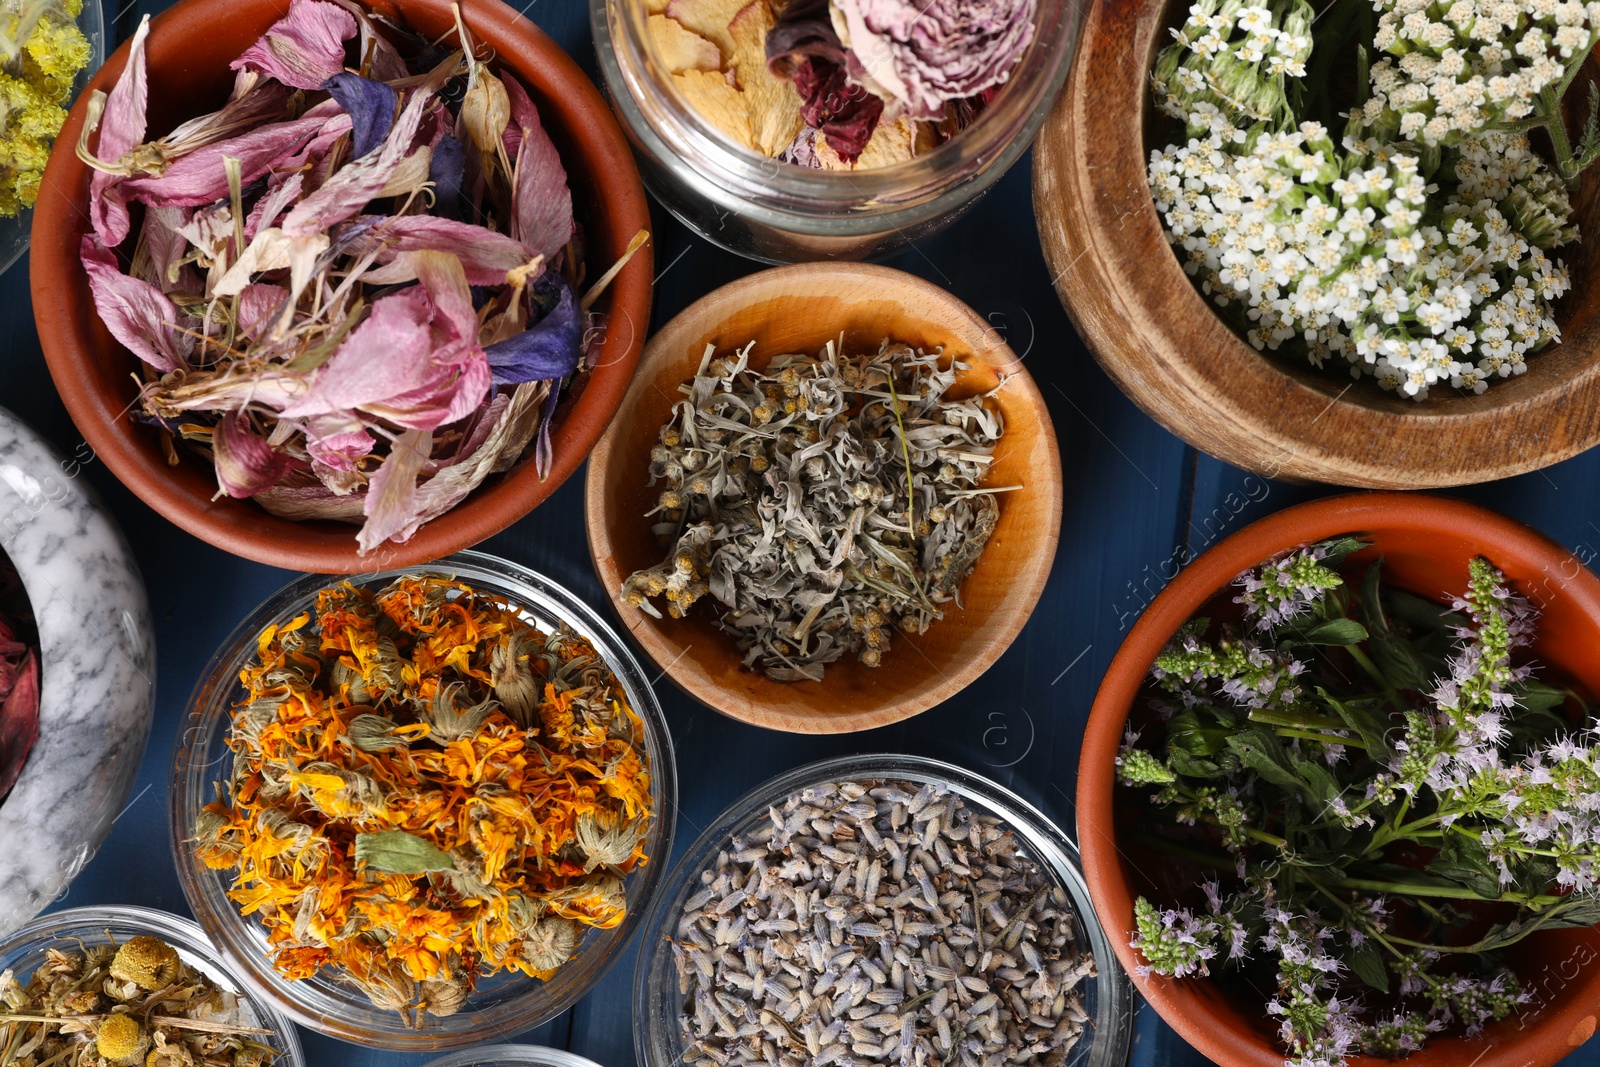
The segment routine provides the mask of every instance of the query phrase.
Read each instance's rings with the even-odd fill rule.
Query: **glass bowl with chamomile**
[[[133,906],[112,905],[74,908],[39,916],[0,939],[0,973],[12,976],[22,987],[28,987],[37,973],[48,965],[57,974],[76,963],[81,966],[86,954],[112,951],[136,938],[156,938],[176,952],[177,961],[197,975],[195,982],[181,982],[171,996],[159,989],[151,999],[143,988],[133,997],[146,1003],[130,1006],[130,1014],[143,1015],[137,1007],[151,1008],[150,1022],[160,1015],[169,1026],[183,1018],[194,1021],[194,1028],[172,1027],[192,1039],[216,1044],[200,1062],[216,1062],[211,1056],[255,1052],[265,1058],[243,1056],[234,1062],[262,1067],[302,1067],[305,1061],[295,1027],[286,1016],[253,992],[194,922],[165,912]],[[100,1015],[113,998],[107,988],[90,1001],[55,1005],[51,993],[25,997],[20,1012],[10,991],[5,1000],[18,1015],[34,1013]],[[196,985],[210,985],[227,1000],[220,1004],[203,997],[197,1006],[186,1011],[181,1004]],[[11,1033],[20,1020],[0,1024],[0,1041],[11,1051],[14,1042],[35,1036],[30,1032]],[[162,1067],[177,1067],[180,1057],[158,1057],[152,1050],[150,1063]]]
[[[675,769],[667,725],[641,666],[614,631],[569,591],[535,572],[481,552],[462,552],[431,564],[337,579],[312,574],[295,580],[261,605],[224,641],[200,677],[174,757],[170,831],[183,890],[198,920],[251,989],[312,1030],[369,1047],[414,1051],[458,1048],[540,1025],[577,1001],[616,959],[663,881],[676,808]],[[362,971],[361,987],[345,964]]]
[[[83,0],[74,17],[71,3],[54,0],[0,0],[0,57],[11,55],[11,60],[0,62],[0,72],[17,79],[12,89],[26,95],[26,102],[19,106],[9,95],[0,111],[0,137],[5,139],[11,163],[0,168],[0,275],[9,269],[30,247],[33,209],[15,201],[30,185],[35,189],[54,136],[44,131],[59,128],[66,118],[64,110],[51,119],[51,107],[69,108],[106,57],[103,0]],[[74,24],[83,41],[73,40],[64,30],[68,21]],[[39,171],[24,172],[17,168],[36,157]],[[75,66],[80,58],[84,60],[66,85],[65,71]],[[13,113],[22,115],[14,130],[8,121]],[[29,38],[17,39],[23,26],[29,27]],[[34,129],[42,118],[44,129]]]
[[[608,96],[635,150],[644,181],[665,207],[703,238],[741,255],[768,263],[880,258],[926,238],[954,222],[1027,151],[1067,78],[1084,5],[1073,0],[1016,0],[983,8],[956,0],[899,0],[879,16],[906,24],[902,36],[865,34],[859,4],[805,0],[588,0],[597,58]],[[797,11],[813,31],[808,44],[839,47],[833,28],[848,25],[864,39],[843,63],[865,64],[868,71],[819,92],[812,105],[837,115],[839,102],[866,100],[864,82],[899,82],[903,61],[916,66],[938,58],[968,72],[985,61],[959,45],[1007,34],[981,18],[1031,20],[1030,38],[1020,52],[991,57],[1005,68],[998,82],[971,99],[946,99],[938,122],[904,118],[879,124],[900,150],[879,149],[874,137],[849,169],[827,169],[815,152],[802,152],[806,165],[797,164],[790,140],[800,120],[798,95],[789,82],[765,81],[778,34],[788,33],[797,55],[809,49],[793,39]],[[749,128],[743,142],[731,132],[726,106],[761,108],[732,116],[732,129]],[[942,42],[920,53],[918,23],[933,27],[925,38]],[[798,97],[789,107],[765,108],[784,94]],[[888,130],[918,130],[896,140]]]
[[[849,1055],[858,1066],[923,1062],[985,1061],[1036,1062],[1054,1067],[1121,1067],[1130,1051],[1135,1003],[1132,987],[1094,913],[1074,843],[1036,807],[997,783],[953,764],[907,754],[861,754],[823,760],[779,775],[747,793],[722,813],[686,851],[647,918],[635,980],[634,1041],[640,1067],[764,1064],[766,1051],[787,1062],[793,1050],[821,1065]],[[729,1047],[697,1053],[687,1031],[702,1001],[711,1044],[722,1034]],[[967,1040],[982,1041],[1002,1015],[1018,1024],[996,1045],[969,1051]],[[730,938],[747,948],[740,971],[740,953],[694,957],[696,944],[722,944]],[[756,1006],[750,991],[758,971],[768,1000]],[[699,967],[715,993],[690,990]],[[733,872],[719,904],[717,868]],[[852,809],[865,800],[877,809],[870,820]],[[854,800],[830,792],[852,782]],[[763,848],[782,858],[768,865]],[[982,922],[971,919],[981,902]]]

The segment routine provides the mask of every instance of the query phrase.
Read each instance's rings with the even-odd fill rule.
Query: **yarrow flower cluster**
[[[1334,1067],[1355,1053],[1401,1057],[1447,1029],[1471,1035],[1529,1003],[1514,975],[1496,963],[1496,954],[1540,927],[1600,924],[1600,730],[1591,720],[1574,732],[1563,710],[1581,702],[1574,693],[1539,682],[1524,659],[1539,625],[1536,609],[1485,559],[1469,561],[1465,591],[1445,607],[1386,584],[1378,562],[1355,582],[1349,567],[1364,543],[1348,536],[1285,553],[1236,579],[1239,628],[1195,618],[1176,635],[1150,671],[1159,726],[1129,727],[1117,760],[1118,778],[1167,815],[1167,830],[1138,832],[1142,845],[1191,857],[1196,848],[1221,848],[1212,867],[1236,873],[1227,886],[1203,882],[1195,900],[1162,905],[1138,899],[1132,941],[1151,973],[1196,978],[1244,968],[1254,989],[1276,981],[1265,1011],[1277,1021],[1289,1067]],[[1158,827],[1162,820],[1140,816],[1129,825]]]
[[[1559,96],[1570,73],[1595,44],[1600,31],[1600,3],[1563,0],[1373,0],[1379,14],[1374,46],[1385,55],[1370,70],[1371,95],[1352,118],[1384,141],[1417,140],[1431,146],[1453,144],[1487,129],[1503,128],[1551,107],[1550,95]]]
[[[1372,377],[1382,387],[1422,401],[1439,385],[1481,394],[1492,381],[1526,372],[1528,356],[1560,338],[1552,304],[1571,288],[1566,268],[1548,252],[1578,237],[1566,189],[1529,145],[1526,134],[1480,123],[1439,151],[1409,142],[1382,122],[1366,120],[1372,105],[1355,113],[1340,144],[1323,124],[1296,120],[1284,79],[1303,76],[1310,9],[1300,0],[1269,8],[1203,0],[1158,59],[1151,79],[1158,106],[1187,123],[1187,141],[1152,151],[1147,176],[1169,239],[1200,289],[1231,315],[1252,346],[1300,356],[1316,366],[1342,362],[1355,378]],[[1292,64],[1266,48],[1286,41],[1294,48]],[[1473,5],[1474,0],[1457,0],[1450,12]]]

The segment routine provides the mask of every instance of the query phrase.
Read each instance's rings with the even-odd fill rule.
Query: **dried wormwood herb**
[[[868,780],[811,787],[770,810],[768,824],[732,840],[700,878],[704,887],[687,901],[673,938],[687,1063],[724,1067],[821,1067],[844,1062],[921,1065],[1035,1063],[1050,1067],[1066,1060],[1087,1022],[1079,984],[1094,973],[1093,957],[1076,949],[1066,895],[1018,850],[1013,834],[992,816],[976,813],[946,787]]]
[[[997,488],[980,488],[1004,425],[983,395],[957,400],[946,396],[961,367],[939,368],[939,356],[886,340],[875,355],[845,355],[831,342],[819,356],[781,355],[760,373],[747,366],[752,345],[721,359],[710,346],[651,454],[651,484],[664,480],[653,530],[672,550],[662,565],[632,574],[621,591],[624,600],[660,618],[649,598],[664,595],[670,616],[680,617],[708,592],[722,607],[720,625],[736,635],[746,663],[781,681],[821,680],[825,665],[853,651],[867,667],[879,666],[893,627],[919,634],[938,618],[981,553],[998,519]]]
[[[154,937],[140,935],[122,944],[81,945],[77,952],[47,949],[47,959],[23,985],[10,970],[0,973],[0,1061],[11,1067],[135,1067],[264,1067],[278,1051],[258,1039],[272,1037],[272,1031],[246,1024],[251,1014],[236,996],[184,962],[171,946]]]
[[[201,817],[199,857],[210,867],[238,869],[230,897],[265,924],[276,970],[294,980],[327,966],[415,1024],[459,1010],[479,976],[510,970],[545,979],[572,955],[583,927],[612,928],[626,915],[623,877],[647,861],[643,845],[652,811],[643,728],[618,682],[585,640],[570,632],[540,633],[508,602],[439,576],[407,576],[376,592],[345,584],[319,593],[315,611],[262,632],[259,659],[241,674],[248,697],[236,708],[229,743],[235,754],[232,778]]]

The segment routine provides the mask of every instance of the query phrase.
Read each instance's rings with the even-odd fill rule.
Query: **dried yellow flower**
[[[179,957],[173,948],[155,937],[142,935],[131,938],[119,948],[110,965],[110,975],[121,982],[131,982],[148,991],[160,989],[174,981],[179,971]]]
[[[98,1053],[116,1067],[130,1067],[140,1061],[150,1044],[150,1039],[138,1022],[127,1014],[117,1013],[106,1016],[99,1024],[96,1031],[96,1046]]]

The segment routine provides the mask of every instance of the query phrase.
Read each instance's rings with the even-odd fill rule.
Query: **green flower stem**
[[[1556,159],[1557,172],[1570,188],[1576,184],[1579,172],[1571,147],[1560,110],[1560,89],[1565,88],[1565,80],[1560,87],[1550,86],[1541,92],[1538,113],[1543,120],[1541,124],[1550,138]]]
[[[1345,730],[1348,726],[1341,720],[1330,717],[1301,714],[1265,709],[1252,709],[1248,716],[1250,721],[1268,726],[1315,730]],[[1346,743],[1341,739],[1339,743]]]
[[[1142,846],[1158,852],[1195,863],[1211,869],[1233,871],[1236,864],[1229,858],[1195,848],[1191,848],[1151,834],[1135,834],[1133,840]]]
[[[1341,735],[1331,735],[1313,730],[1300,729],[1289,727],[1277,727],[1274,732],[1281,737],[1313,741],[1325,744],[1336,744],[1365,750],[1367,746],[1358,738],[1348,738]]]
[[[1560,902],[1563,898],[1558,896],[1525,894],[1508,891],[1492,897],[1479,894],[1465,887],[1457,886],[1428,885],[1356,878],[1342,878],[1336,883],[1339,887],[1408,896],[1422,896],[1496,903],[1517,903],[1543,907]]]

